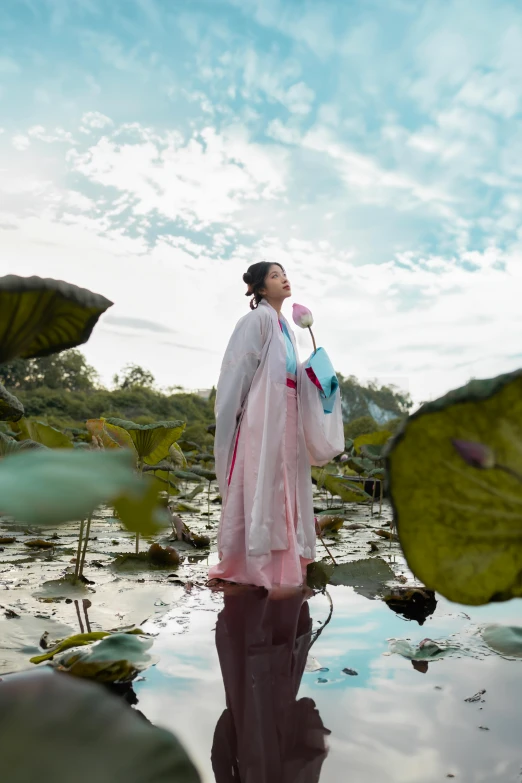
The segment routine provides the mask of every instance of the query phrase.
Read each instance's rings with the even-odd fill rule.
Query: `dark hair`
[[[245,295],[252,297],[250,304],[250,309],[256,309],[264,296],[259,291],[265,286],[265,281],[270,269],[274,265],[279,266],[285,275],[285,270],[281,264],[277,262],[273,262],[261,261],[250,266],[243,276],[243,281],[247,284],[248,289]]]

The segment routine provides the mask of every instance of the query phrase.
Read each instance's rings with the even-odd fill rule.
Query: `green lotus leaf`
[[[153,465],[169,456],[169,447],[178,440],[185,427],[185,423],[180,421],[162,421],[147,425],[138,425],[133,422],[115,418],[110,418],[106,420],[109,425],[114,425],[127,431],[131,437],[139,459]]]
[[[396,525],[403,550],[410,568],[426,587],[437,591],[452,601],[470,605],[478,605],[522,595],[522,369],[513,373],[482,381],[475,380],[435,401],[424,405],[408,419],[394,440],[387,459],[387,472]],[[480,469],[465,461],[454,445],[453,440],[482,444],[493,456],[493,465],[488,469]]]
[[[86,343],[99,317],[113,304],[107,298],[84,289],[58,280],[8,275],[0,279],[0,363],[10,361],[15,358],[30,358],[46,356]]]
[[[322,484],[332,496],[339,496],[343,502],[353,502],[358,503],[370,501],[372,497],[363,490],[355,486],[353,481],[347,480],[342,477],[332,475],[323,471],[319,468],[312,468],[312,476],[317,480],[319,485],[319,477],[321,478]]]
[[[15,396],[8,392],[2,384],[0,384],[0,420],[5,421],[13,421],[15,422],[22,418],[24,414],[24,408],[21,402]]]
[[[136,451],[133,440],[127,431],[121,427],[111,424],[104,418],[90,419],[86,421],[86,427],[91,436],[96,436],[102,443],[105,449],[128,448],[136,455]]]
[[[25,451],[5,458],[0,462],[0,502],[1,512],[22,522],[37,525],[54,525],[86,518],[99,504],[111,502],[118,505],[119,516],[123,524],[130,530],[147,534],[158,529],[161,521],[166,524],[168,520],[160,520],[152,500],[153,493],[157,498],[157,487],[147,485],[134,474],[132,456],[126,449],[112,452],[78,451],[74,449],[58,450]]]
[[[45,423],[24,418],[12,425],[13,429],[19,433],[24,439],[28,439],[45,446],[48,448],[62,449],[67,448],[73,448],[73,444],[71,439],[61,431]]]
[[[362,444],[360,450],[361,454],[367,459],[373,462],[380,461],[384,456],[384,445],[366,444]]]
[[[387,563],[382,558],[376,557],[341,564],[335,567],[330,577],[329,582],[334,585],[343,585],[358,588],[358,592],[362,592],[363,594],[374,595],[382,588],[385,583],[395,578],[395,574]]]
[[[191,467],[189,472],[195,474],[204,478],[208,481],[212,481],[216,480],[216,472],[197,466]]]
[[[490,624],[483,627],[480,631],[482,638],[487,645],[496,652],[507,657],[511,657],[522,658],[522,627],[514,626],[505,626],[498,624]]]
[[[52,781],[60,783],[67,779],[75,783],[90,783],[94,780],[134,783],[200,783],[201,778],[182,746],[170,732],[152,725],[128,705],[123,698],[116,698],[104,688],[82,679],[60,675],[46,668],[3,677],[0,692],[0,749],[5,781]]]
[[[362,445],[383,446],[387,443],[392,436],[392,432],[384,430],[358,436],[354,441],[353,447],[357,453],[360,453]]]
[[[192,482],[196,482],[198,483],[202,481],[202,477],[191,471],[173,470],[174,476],[185,481]]]
[[[32,449],[37,449],[41,450],[46,448],[41,444],[31,440],[27,440],[17,441],[1,432],[0,433],[0,458],[1,458]]]
[[[322,590],[326,587],[333,572],[334,566],[323,561],[315,561],[307,565],[307,570],[306,583],[311,589]]]
[[[154,535],[162,529],[170,526],[170,518],[164,509],[160,507],[158,497],[159,492],[162,488],[160,482],[152,477],[152,481],[147,478],[138,479],[140,491],[126,492],[112,501],[119,518],[128,530],[148,536]]]

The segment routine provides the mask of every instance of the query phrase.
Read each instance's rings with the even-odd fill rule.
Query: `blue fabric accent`
[[[320,394],[324,412],[328,414],[332,412],[335,400],[335,396],[339,385],[337,377],[327,353],[321,346],[310,358],[305,367],[311,367],[315,374],[321,386],[321,390]]]
[[[292,341],[285,323],[280,321],[281,326],[285,340],[286,352],[286,369],[289,374],[293,375],[297,375],[297,364],[295,352]]]

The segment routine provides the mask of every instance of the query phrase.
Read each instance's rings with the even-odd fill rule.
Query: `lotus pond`
[[[389,540],[391,511],[385,500],[382,516],[361,505],[346,506],[343,527],[325,540],[340,566],[334,579],[328,569],[326,550],[318,543],[319,569],[310,579],[313,588],[306,596],[284,595],[269,602],[264,591],[242,588],[225,592],[205,586],[208,567],[215,559],[214,542],[219,513],[215,490],[211,493],[209,518],[207,492],[195,497],[185,517],[194,532],[210,535],[210,549],[200,551],[166,532],[154,540],[175,546],[182,560],[176,568],[157,567],[133,553],[135,539],[105,507],[94,515],[84,571],[86,581],[72,585],[64,576],[74,567],[78,524],[39,531],[4,520],[0,526],[0,673],[31,668],[30,658],[44,654],[54,640],[80,633],[138,626],[153,639],[150,662],[122,695],[152,723],[172,730],[186,746],[204,781],[235,780],[231,758],[237,755],[242,765],[262,767],[268,781],[281,768],[289,780],[305,779],[375,781],[437,781],[453,777],[462,781],[521,781],[522,687],[520,649],[495,644],[483,631],[499,624],[506,628],[522,624],[519,600],[479,607],[462,607],[425,591],[408,570],[395,539]],[[327,510],[323,496],[315,489],[316,510]],[[53,546],[37,546],[38,539]],[[145,551],[152,541],[141,541]]]

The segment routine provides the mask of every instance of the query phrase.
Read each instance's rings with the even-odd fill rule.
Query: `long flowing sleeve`
[[[320,392],[306,373],[306,368],[310,360],[299,366],[299,389],[303,420],[305,439],[311,465],[322,466],[344,451],[344,433],[340,392],[338,386],[328,404],[329,413],[325,412]]]
[[[263,307],[243,317],[236,326],[228,344],[223,360],[216,391],[215,408],[216,426],[214,448],[217,480],[222,497],[224,497],[233,442],[251,384],[260,362],[261,354],[268,338],[267,319]]]

